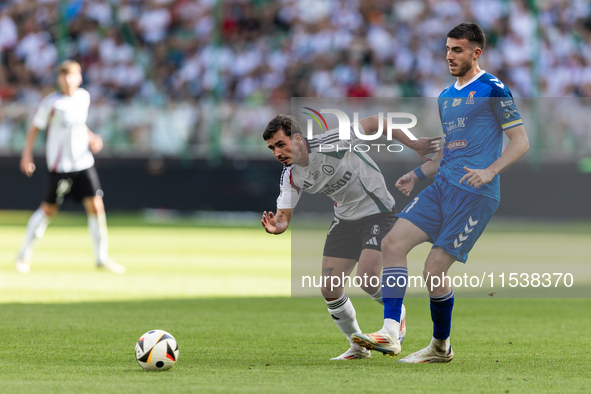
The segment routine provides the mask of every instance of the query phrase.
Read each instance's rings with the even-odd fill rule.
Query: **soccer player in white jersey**
[[[391,228],[395,220],[394,199],[388,191],[383,176],[375,163],[367,154],[348,150],[358,141],[354,136],[348,140],[340,140],[338,129],[328,131],[309,140],[303,138],[300,127],[294,117],[284,114],[276,116],[268,125],[263,136],[274,155],[285,167],[282,173],[276,214],[264,212],[261,222],[266,231],[271,234],[281,234],[288,228],[293,210],[296,206],[302,192],[325,194],[335,201],[334,218],[326,239],[322,262],[322,277],[349,275],[359,261],[357,276],[380,277],[382,265],[380,247],[382,239]],[[321,292],[326,301],[329,313],[340,330],[345,334],[351,345],[347,351],[331,360],[350,360],[370,357],[370,352],[351,341],[351,334],[360,332],[355,310],[342,285],[334,289],[323,285]],[[393,130],[393,137],[413,149],[427,161],[426,154],[437,152],[440,137],[411,140],[402,130]],[[359,132],[369,134],[375,133],[379,128],[379,117],[373,116],[360,120]],[[361,287],[377,302],[382,303],[382,291],[380,286],[372,287],[370,281]],[[405,330],[400,331],[400,340],[404,340]],[[383,130],[387,127],[384,119]]]
[[[102,139],[88,128],[86,123],[90,102],[90,94],[84,89],[80,88],[82,78],[80,65],[73,61],[65,61],[59,65],[57,82],[60,90],[53,92],[43,99],[28,131],[20,165],[21,171],[30,178],[35,170],[32,151],[39,130],[45,129],[47,134],[46,149],[47,166],[50,172],[50,179],[41,205],[33,214],[28,222],[24,239],[16,261],[16,268],[19,272],[28,273],[30,269],[30,261],[35,242],[42,237],[50,220],[57,212],[64,198],[70,197],[83,203],[88,216],[88,227],[93,242],[97,267],[107,269],[117,273],[125,273],[125,267],[112,261],[108,255],[108,238],[103,200],[103,193],[94,164],[93,153],[99,152],[103,145]]]

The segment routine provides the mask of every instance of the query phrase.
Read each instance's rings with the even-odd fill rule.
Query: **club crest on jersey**
[[[455,141],[447,143],[445,146],[447,150],[451,150],[461,148],[465,148],[467,145],[467,141],[465,140],[457,140],[459,141]]]
[[[455,107],[461,104],[462,99],[461,98],[458,98],[454,99],[454,100],[452,104],[453,107]]]
[[[371,231],[372,235],[378,235],[380,231],[379,225],[375,224],[375,226],[374,224]]]
[[[466,104],[474,104],[474,97],[473,97],[476,92],[477,91],[471,91],[466,101]]]
[[[315,181],[316,180],[320,177],[320,171],[316,171],[312,173],[312,177]]]
[[[335,171],[334,167],[333,167],[329,165],[323,165],[322,167],[322,171],[327,175],[333,175]]]

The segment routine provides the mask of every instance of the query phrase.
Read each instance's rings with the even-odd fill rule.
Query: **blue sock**
[[[393,319],[400,322],[402,305],[408,282],[408,269],[404,267],[389,267],[383,269],[382,282],[382,299],[384,303],[384,318]]]
[[[454,294],[452,289],[449,293],[441,296],[430,297],[430,303],[431,315],[433,323],[433,337],[440,340],[444,340],[450,337],[452,313],[454,302]]]

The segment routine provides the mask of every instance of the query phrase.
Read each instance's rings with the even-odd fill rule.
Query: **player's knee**
[[[382,241],[381,246],[382,254],[385,259],[389,260],[399,258],[403,258],[407,256],[408,250],[398,237],[387,235]]]
[[[90,214],[95,215],[104,213],[104,205],[101,197],[93,197],[92,198],[88,198],[84,200],[84,205],[88,214]]]
[[[321,288],[321,293],[324,298],[328,300],[331,299],[336,299],[343,295],[343,288],[341,287],[334,288],[330,286],[324,286],[322,287]]]
[[[46,216],[51,217],[55,216],[58,210],[58,208],[56,204],[43,204],[42,203],[41,208]]]

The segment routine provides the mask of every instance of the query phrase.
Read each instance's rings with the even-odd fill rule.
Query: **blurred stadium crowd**
[[[0,100],[0,152],[19,152],[27,125],[41,98],[55,87],[55,64],[63,57],[79,60],[83,68],[85,84],[93,99],[89,121],[90,128],[106,137],[108,152],[180,154],[200,155],[207,150],[216,113],[221,116],[221,146],[224,153],[261,151],[260,132],[275,113],[289,111],[290,97],[437,97],[443,88],[454,82],[445,63],[445,33],[457,23],[468,20],[477,21],[486,32],[488,41],[481,66],[507,83],[515,96],[591,97],[591,3],[585,0],[537,0],[538,10],[531,9],[529,0],[404,0],[400,1],[374,0],[227,0],[219,2],[213,0],[6,0],[0,4]],[[584,140],[588,147],[591,131],[584,130],[572,138]]]

